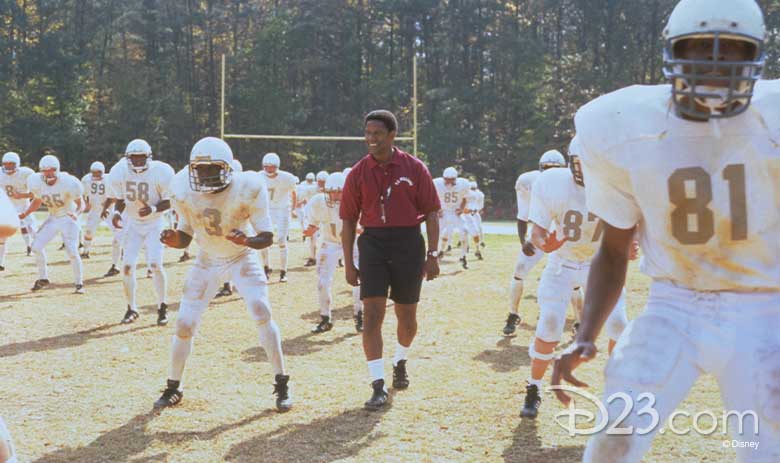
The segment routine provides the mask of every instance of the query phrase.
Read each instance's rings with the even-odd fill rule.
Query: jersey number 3
[[[676,207],[671,215],[672,235],[682,244],[705,244],[715,235],[714,212],[708,207],[713,199],[712,180],[709,174],[701,167],[690,167],[676,170],[668,180],[669,198]],[[748,233],[745,169],[744,164],[733,164],[725,167],[722,173],[722,177],[728,184],[731,221],[731,240],[746,240]],[[693,192],[686,192],[686,183],[693,186]]]

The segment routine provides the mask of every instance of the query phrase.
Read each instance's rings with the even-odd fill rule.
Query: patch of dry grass
[[[0,411],[13,433],[22,461],[41,463],[70,462],[217,462],[444,461],[579,462],[587,438],[571,438],[553,420],[560,407],[551,395],[546,395],[537,421],[522,421],[518,415],[530,362],[527,351],[537,313],[535,293],[542,264],[532,272],[521,307],[525,322],[515,338],[500,335],[507,310],[508,283],[519,246],[513,237],[489,236],[485,262],[472,261],[470,270],[462,271],[455,257],[446,257],[441,278],[425,286],[419,313],[419,333],[411,352],[409,367],[411,388],[393,395],[393,406],[383,413],[368,413],[361,409],[370,392],[360,341],[351,322],[351,295],[340,270],[335,287],[336,321],[334,331],[316,336],[308,332],[317,318],[315,269],[302,267],[304,249],[297,236],[291,247],[289,284],[280,284],[275,271],[269,293],[281,332],[296,405],[288,414],[273,413],[272,375],[252,322],[238,296],[215,302],[205,315],[184,377],[185,395],[182,405],[158,415],[150,412],[167,376],[173,323],[164,328],[155,326],[154,290],[139,266],[140,319],[129,327],[118,324],[126,308],[120,278],[102,278],[110,263],[109,236],[100,234],[90,260],[85,261],[86,296],[72,294],[71,269],[57,239],[48,247],[52,287],[34,295],[28,291],[36,276],[34,258],[24,256],[20,237],[11,240],[0,290]],[[720,436],[710,438],[661,435],[646,462],[709,462],[733,460],[733,453],[722,453]],[[682,408],[692,411],[705,409],[720,410],[721,404],[713,380],[701,380]],[[188,263],[177,264],[178,251],[166,250],[169,296],[175,313]],[[628,298],[630,316],[636,316],[644,303],[648,282],[632,265]],[[604,356],[581,369],[580,375],[599,393]],[[387,370],[389,379],[395,324],[391,309],[385,323]],[[274,264],[279,252],[272,251]]]

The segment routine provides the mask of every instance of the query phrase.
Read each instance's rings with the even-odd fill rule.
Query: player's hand
[[[595,358],[598,351],[594,343],[588,342],[575,342],[568,348],[555,360],[553,370],[551,382],[553,386],[561,385],[561,379],[577,387],[588,387],[588,384],[584,383],[573,376],[573,371],[581,364]],[[555,389],[554,392],[559,401],[567,407],[571,401],[571,397],[564,391],[560,389]]]
[[[22,213],[18,214],[19,221],[20,220],[24,220],[26,217],[27,216],[23,213]]]
[[[535,253],[535,247],[530,241],[527,241],[523,244],[522,249],[523,253],[527,256],[533,256]]]
[[[567,240],[568,242],[568,237],[564,237],[562,240],[558,240],[557,235],[557,231],[554,230],[551,234],[547,235],[544,242],[540,247],[545,253],[550,253],[555,251],[561,247]]]
[[[119,213],[115,213],[112,219],[112,225],[117,229],[122,229],[122,223],[121,225],[122,220],[121,216]]]
[[[235,244],[241,246],[247,246],[247,237],[245,233],[237,229],[234,229],[226,235],[225,238]]]
[[[347,283],[354,287],[355,287],[360,285],[359,274],[359,270],[355,267],[354,263],[349,262],[345,262],[345,271],[346,279]]]
[[[141,203],[145,206],[138,210],[140,217],[146,217],[150,215],[154,212],[151,206],[150,206],[144,202]]]
[[[109,210],[107,209],[103,209],[100,214],[101,219],[103,219],[103,220],[107,219],[109,214]]]
[[[633,240],[630,246],[629,253],[629,257],[628,255],[629,260],[635,260],[639,257],[639,253],[640,247],[639,243],[637,240]]]
[[[440,273],[438,258],[428,256],[424,264],[423,271],[423,276],[428,282],[438,277]]]
[[[307,237],[312,237],[317,232],[318,228],[318,227],[311,225],[305,230],[304,229],[303,235]]]
[[[297,214],[295,213],[297,212],[292,211],[291,213],[291,217],[294,218],[298,218]]]
[[[169,247],[178,248],[178,235],[176,230],[170,229],[166,229],[161,232],[160,237],[160,241],[165,245]]]

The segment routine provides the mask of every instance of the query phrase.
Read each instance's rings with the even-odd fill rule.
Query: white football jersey
[[[529,210],[533,185],[534,183],[541,173],[538,169],[521,174],[517,179],[515,185],[517,200],[517,211],[518,209],[517,220],[528,221]]]
[[[467,195],[467,199],[466,208],[472,211],[481,211],[484,207],[484,193],[478,190],[469,190]]]
[[[670,86],[632,86],[598,98],[579,110],[575,122],[580,144],[588,204],[591,210],[611,225],[625,230],[638,225],[643,254],[642,270],[651,277],[699,291],[780,291],[780,130],[780,81],[758,81],[750,108],[739,116],[705,122],[694,122],[677,117],[672,106]]]
[[[454,185],[446,185],[444,178],[440,177],[434,180],[434,184],[440,200],[442,211],[454,211],[460,208],[463,198],[467,195],[470,190],[469,182],[463,178],[457,178]]]
[[[76,206],[75,201],[83,196],[84,191],[81,182],[75,177],[67,173],[62,171],[57,174],[57,181],[52,185],[47,185],[41,174],[33,175],[28,178],[28,190],[33,193],[35,198],[41,198],[42,204],[46,206],[51,216],[58,217],[64,216],[76,210]]]
[[[28,193],[29,191],[27,184],[28,178],[35,173],[30,167],[18,167],[14,173],[10,175],[0,171],[0,186],[5,192],[16,208],[27,207],[29,204],[29,199],[13,199],[12,196],[16,193]]]
[[[305,181],[296,186],[296,190],[297,202],[307,202],[311,200],[318,192],[318,187],[316,182],[313,182],[310,184]]]
[[[586,204],[586,196],[585,189],[575,183],[572,172],[567,168],[550,168],[540,174],[533,187],[529,215],[529,221],[540,226],[549,232],[556,231],[558,239],[565,237],[569,239],[553,254],[564,259],[581,263],[589,261],[595,253],[599,245],[603,228],[600,224],[599,218],[589,211]]]
[[[193,191],[190,186],[188,168],[184,168],[176,174],[172,182],[171,189],[173,208],[177,211],[179,219],[177,228],[193,237],[198,245],[201,255],[210,260],[221,262],[228,262],[251,251],[250,247],[237,245],[225,238],[232,230],[239,230],[252,237],[257,233],[271,231],[271,221],[269,213],[267,190],[263,178],[252,172],[234,173],[231,184],[225,190],[215,193],[201,193]]]
[[[145,217],[139,216],[139,210],[147,205],[154,206],[160,202],[170,198],[169,187],[175,173],[172,167],[166,163],[159,161],[151,161],[149,168],[139,174],[129,168],[127,160],[123,158],[114,165],[110,171],[108,181],[111,197],[117,199],[124,199],[126,207],[125,211],[127,218],[131,221],[142,223],[151,222],[159,219],[165,212],[157,212]]]
[[[271,179],[264,170],[259,173],[262,176],[267,187],[270,209],[291,209],[291,194],[300,180],[294,175],[285,171],[277,170],[277,175]]]
[[[81,180],[83,185],[84,193],[88,198],[92,208],[100,208],[108,196],[108,186],[107,175],[105,174],[99,179],[94,179],[91,173],[87,173]]]
[[[341,244],[342,221],[339,216],[339,203],[328,204],[326,193],[319,193],[311,199],[306,208],[306,214],[308,222],[318,227],[321,232],[324,241],[337,244]]]

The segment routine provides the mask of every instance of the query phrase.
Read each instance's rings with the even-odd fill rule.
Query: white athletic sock
[[[161,264],[157,268],[153,268],[152,277],[153,282],[156,292],[157,296],[157,300],[158,306],[166,301],[167,276],[165,271]]]
[[[39,279],[48,279],[48,274],[46,253],[44,249],[42,249],[35,253],[35,258],[39,273]]]
[[[265,248],[260,251],[264,267],[271,267],[269,257],[269,253],[268,248]]]
[[[85,235],[84,241],[83,243],[84,247],[83,249],[84,253],[89,253],[91,249],[92,245],[92,241],[93,241],[91,237],[86,237]]]
[[[380,379],[384,379],[384,363],[382,358],[373,360],[367,362],[370,377],[372,382]]]
[[[469,246],[468,240],[468,236],[465,236],[461,238],[461,257],[466,256],[468,251],[468,244]]]
[[[175,335],[174,334],[171,353],[171,363],[169,375],[169,379],[176,381],[181,381],[186,361],[192,351],[194,338],[182,339]]]
[[[441,240],[441,248],[440,253],[442,253],[446,252],[448,245],[448,241],[446,238]]]
[[[259,338],[260,344],[264,349],[274,371],[274,374],[284,374],[285,369],[281,341],[280,331],[274,320],[270,321],[258,326]]]
[[[136,303],[136,271],[135,266],[130,266],[129,275],[125,275],[124,268],[122,270],[123,278],[123,286],[125,291],[126,299],[129,305],[132,310],[137,310]]]
[[[358,312],[362,312],[363,306],[362,302],[360,298],[360,288],[359,286],[351,288],[353,289],[352,290],[354,311],[355,316]]]
[[[72,269],[74,273],[74,279],[76,285],[83,285],[83,267],[82,260],[77,251],[74,256],[70,258]]]
[[[407,358],[408,351],[411,346],[405,347],[399,343],[397,343],[395,353],[393,359],[393,365],[396,366],[399,361],[408,359]]]
[[[117,239],[113,239],[112,242],[112,266],[116,267],[118,264],[121,254],[121,249],[119,241]]]
[[[30,231],[27,233],[22,233],[22,236],[27,247],[30,247],[32,243],[34,236],[34,232]]]
[[[320,308],[320,312],[322,316],[326,316],[330,317],[332,314],[331,306],[332,300],[331,284],[326,286],[322,281],[318,281],[318,292]]]
[[[280,247],[281,270],[286,272],[288,268],[288,250],[287,246],[283,247]]]
[[[529,384],[534,385],[536,385],[541,392],[543,381],[542,379],[537,380],[532,378],[530,378],[527,380]]]
[[[570,300],[570,302],[575,311],[576,320],[581,322],[581,317],[583,309],[584,303],[584,293],[581,287],[580,288],[573,290]]]
[[[309,246],[310,258],[312,259],[316,259],[316,238],[313,236],[309,238]]]
[[[510,305],[509,309],[510,313],[518,314],[519,306],[522,297],[523,291],[523,280],[519,280],[513,277],[512,277],[510,285]]]
[[[5,250],[6,246],[4,241],[3,243],[0,243],[0,266],[2,266],[4,262],[5,254]]]

